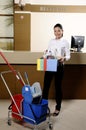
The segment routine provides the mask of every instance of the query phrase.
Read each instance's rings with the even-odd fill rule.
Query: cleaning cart
[[[20,73],[15,70],[14,69],[8,62],[7,60],[2,53],[1,51],[0,53],[1,55],[8,65],[11,70],[9,71],[4,71],[0,73],[1,78],[4,83],[7,90],[10,95],[11,99],[11,103],[9,107],[8,108],[8,125],[11,125],[12,119],[16,119],[16,120],[24,122],[30,124],[34,130],[38,130],[40,124],[40,127],[44,122],[44,126],[46,122],[47,123],[49,127],[49,129],[53,130],[53,127],[52,123],[50,119],[50,110],[48,106],[48,100],[42,99],[42,95],[41,90],[39,86],[39,82],[35,83],[31,86],[29,84],[25,84],[25,83]],[[22,93],[20,94],[12,95],[11,91],[10,90],[6,80],[5,79],[4,74],[11,73],[13,72],[16,77],[20,82],[23,86],[22,89]]]

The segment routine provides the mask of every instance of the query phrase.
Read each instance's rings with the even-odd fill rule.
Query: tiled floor
[[[62,108],[60,113],[58,117],[53,117],[53,116],[49,119],[51,119],[51,123],[53,124],[53,130],[86,130],[86,100],[63,100],[62,104]],[[25,125],[25,124],[20,125],[20,124],[13,121],[12,122],[11,126],[8,126],[7,122],[8,112],[8,106],[10,105],[10,101],[8,100],[0,100],[0,130],[28,130],[32,129],[28,126],[27,128]],[[44,123],[43,121],[41,125],[40,123],[40,128],[37,127],[39,126],[35,127],[39,130],[39,129],[42,130],[42,129],[46,128],[47,129],[45,130],[49,130],[49,129],[48,125],[46,125],[46,121],[47,123],[47,119]],[[55,101],[53,100],[49,100],[49,107],[51,110],[52,113],[54,111]],[[47,126],[45,128],[45,125]]]

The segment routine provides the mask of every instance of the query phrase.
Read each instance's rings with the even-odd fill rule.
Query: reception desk
[[[36,64],[37,59],[41,57],[42,57],[43,53],[41,52],[35,52],[21,51],[4,51],[2,52],[4,55],[8,60],[11,64]],[[65,62],[65,64],[80,64],[78,65],[82,64],[86,64],[86,53],[84,52],[71,52],[71,59],[70,60]],[[5,63],[3,59],[2,58],[1,56],[0,59],[0,64],[1,64]]]
[[[86,53],[82,52],[76,53],[78,52],[72,52],[71,54],[71,58],[70,60],[65,62],[64,69],[64,75],[62,88],[63,92],[63,98],[66,99],[86,99]],[[38,53],[36,52],[18,51],[4,51],[3,53],[6,58],[10,64],[14,67],[14,69],[20,72],[22,76],[22,77],[26,84],[27,84],[24,74],[24,72],[27,72],[29,76],[30,85],[31,85],[35,82],[40,82],[42,88],[43,90],[43,86],[44,72],[42,71],[37,71],[36,64],[37,59],[41,57],[42,57],[43,53],[39,52]],[[9,73],[5,75],[5,78],[10,90],[12,93],[13,94],[21,93],[23,87],[12,73]],[[10,98],[8,91],[6,89],[5,85],[4,85],[2,80],[0,76],[0,99],[9,98]],[[9,68],[1,56],[0,57],[0,72],[6,71],[10,69]],[[55,97],[54,84],[54,79],[51,85],[49,96],[49,98],[53,98]]]

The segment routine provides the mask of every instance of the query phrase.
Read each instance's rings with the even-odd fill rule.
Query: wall
[[[29,13],[25,13],[21,12],[23,13],[15,13],[14,16],[14,35],[15,43],[14,50],[19,50],[17,51],[21,50],[28,51],[30,50],[30,14]]]
[[[81,0],[77,1],[71,0],[63,1],[65,0],[47,0],[49,1],[43,0],[25,0],[26,3],[25,8],[29,3],[31,6],[30,5],[31,13],[29,9],[23,11],[25,13],[29,12],[31,15],[31,23],[30,44],[30,51],[33,52],[42,52],[47,48],[49,40],[52,38],[54,38],[53,31],[53,26],[57,23],[59,22],[60,23],[63,25],[64,33],[64,37],[68,40],[70,45],[71,45],[71,36],[74,35],[82,35],[86,36],[85,31],[86,15],[86,9],[85,4],[86,6],[86,2],[85,0]],[[86,39],[85,41],[85,45],[83,49],[84,50],[86,51]],[[39,8],[43,8],[43,11],[40,10],[42,9],[36,10],[36,9]],[[18,0],[14,1],[17,3],[18,3]],[[57,9],[55,11],[55,5]],[[75,8],[73,7],[76,6]],[[48,8],[47,6],[48,4]],[[22,13],[22,11],[20,12]],[[43,6],[44,5],[46,6]],[[61,6],[62,5],[64,6]],[[42,7],[39,7],[40,6]],[[29,37],[29,34],[28,35]]]
[[[31,21],[32,19],[31,26],[31,51],[42,51],[46,49],[48,45],[49,40],[52,38],[54,38],[53,31],[53,26],[57,23],[61,23],[63,26],[64,32],[64,36],[69,42],[71,45],[71,36],[74,35],[81,35],[86,36],[85,29],[84,29],[86,25],[85,26],[86,20],[86,14],[84,13],[57,13],[59,12],[55,13],[39,13],[35,12],[31,14]],[[86,48],[86,43],[85,41],[85,47],[83,48]],[[37,47],[37,48],[35,47],[36,45]]]
[[[37,4],[49,4],[54,5],[54,4],[67,5],[86,5],[86,1],[84,0],[77,0],[79,1],[71,0],[65,0],[67,1],[61,0],[56,1],[58,0],[22,0],[26,2],[26,3]],[[17,2],[18,4],[19,0],[14,0],[16,4]]]

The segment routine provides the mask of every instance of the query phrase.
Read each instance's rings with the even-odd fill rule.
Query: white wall
[[[48,4],[49,6],[49,4],[53,5],[57,4],[62,5],[86,5],[86,0],[24,0],[26,3],[37,4]],[[15,3],[18,3],[19,1],[20,0],[15,0]],[[22,0],[22,1],[23,1],[23,0]]]
[[[31,0],[29,1],[33,4],[49,4],[47,5],[52,4],[53,5],[57,4],[64,5],[86,5],[86,0]],[[27,1],[28,1],[29,0],[27,0]]]
[[[58,22],[62,24],[64,29],[64,34],[65,38],[69,41],[69,44],[71,44],[71,35],[84,35],[86,37],[85,29],[86,27],[86,13],[52,13],[48,12],[50,13],[45,13],[31,12],[31,51],[34,52],[34,51],[37,52],[43,51],[47,48],[49,40],[52,38],[54,38],[53,31],[53,27],[57,22],[58,24]],[[60,5],[86,5],[86,0],[65,0],[67,1],[63,0],[24,0],[26,3],[37,4]],[[15,0],[15,3],[18,3],[19,1],[20,0]],[[84,48],[83,50],[86,49],[86,42]]]
[[[48,45],[49,40],[52,38],[54,38],[53,30],[53,26],[57,23],[61,23],[63,26],[64,32],[64,36],[69,42],[70,45],[71,43],[71,36],[74,35],[82,35],[86,36],[86,29],[85,31],[86,25],[86,14],[84,13],[32,13],[31,16],[31,51],[41,51],[45,50]],[[86,49],[86,45],[85,43],[85,47]]]

